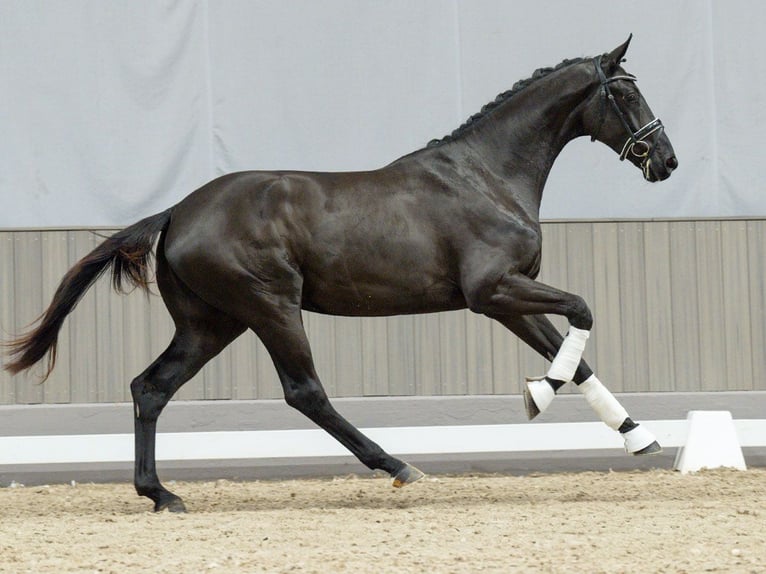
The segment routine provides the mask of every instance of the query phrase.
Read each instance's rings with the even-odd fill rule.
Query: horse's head
[[[636,84],[636,77],[627,73],[621,66],[632,37],[611,52],[593,59],[593,73],[598,84],[597,92],[589,101],[587,110],[584,116],[585,129],[592,139],[601,141],[617,152],[622,160],[627,159],[642,170],[645,180],[652,182],[667,179],[678,164],[673,148],[664,130],[662,122],[655,117]]]

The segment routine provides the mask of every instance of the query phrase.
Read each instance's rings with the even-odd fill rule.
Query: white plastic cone
[[[683,473],[694,472],[704,468],[711,468],[727,467],[742,470],[746,470],[745,462],[730,411],[690,411],[687,417],[688,431],[685,446],[679,448],[673,468]]]

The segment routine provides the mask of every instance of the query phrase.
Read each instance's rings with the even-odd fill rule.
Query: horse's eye
[[[639,99],[637,94],[634,92],[628,92],[630,93],[626,94],[624,98],[626,102],[630,104],[634,104],[638,102]]]

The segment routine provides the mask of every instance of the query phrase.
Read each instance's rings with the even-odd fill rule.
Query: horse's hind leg
[[[626,452],[637,455],[661,453],[661,447],[652,434],[642,426],[632,420],[625,409],[597,378],[585,361],[581,360],[572,378],[591,406],[608,426],[621,433],[625,442]],[[551,360],[555,357],[564,339],[552,323],[544,315],[529,315],[525,316],[492,316],[544,357]],[[525,390],[525,401],[528,417],[532,419],[548,406],[553,395],[563,383],[545,378],[544,379],[529,381]]]
[[[163,487],[157,475],[155,456],[156,425],[158,417],[175,392],[196,373],[207,362],[244,331],[246,327],[209,306],[185,287],[165,265],[160,253],[158,257],[158,282],[164,300],[176,324],[176,332],[168,348],[140,375],[131,382],[131,390],[134,406],[135,452],[135,465],[134,484],[138,494],[153,499],[155,512],[166,508],[171,511],[182,512],[185,508],[180,498]]]
[[[309,345],[298,308],[281,309],[272,313],[264,313],[253,328],[268,350],[274,362],[288,404],[305,415],[335,438],[356,456],[367,468],[384,470],[394,478],[394,487],[400,487],[418,480],[424,476],[422,472],[410,465],[389,455],[377,444],[364,435],[337,412],[331,404],[316,373]]]
[[[156,512],[167,508],[172,511],[184,511],[185,508],[180,498],[163,487],[159,480],[156,469],[155,453],[156,425],[158,417],[175,392],[186,382],[211,358],[223,349],[238,333],[214,331],[209,329],[191,330],[186,326],[177,331],[169,347],[140,375],[133,380],[130,386],[134,405],[135,459],[134,483],[137,493],[154,500]]]

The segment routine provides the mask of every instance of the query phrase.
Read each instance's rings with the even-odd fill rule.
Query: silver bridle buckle
[[[621,161],[625,160],[629,153],[638,158],[646,158],[649,154],[651,150],[650,144],[645,141],[648,137],[655,133],[664,129],[662,121],[656,118],[638,130],[627,139],[622,149],[620,156]]]

